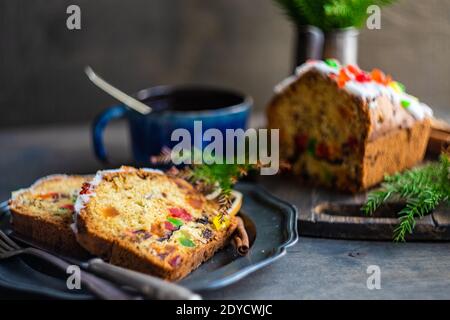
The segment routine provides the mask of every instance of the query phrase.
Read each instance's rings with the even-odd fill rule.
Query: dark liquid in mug
[[[212,89],[208,90],[202,89],[178,89],[155,95],[141,101],[151,106],[156,112],[169,111],[179,111],[183,112],[209,110],[229,107],[241,104],[245,99],[240,95],[231,91]]]

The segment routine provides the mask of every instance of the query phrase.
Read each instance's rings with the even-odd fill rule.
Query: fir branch
[[[366,215],[370,215],[374,213],[378,208],[392,196],[393,192],[391,189],[391,191],[385,190],[379,190],[372,192],[369,194],[366,202],[362,209]]]
[[[410,198],[407,203],[405,207],[398,213],[400,222],[398,226],[394,229],[394,241],[405,241],[406,234],[412,234],[414,228],[416,223],[416,219],[421,218],[425,215],[429,213],[437,207],[443,199],[443,195],[440,191],[433,188],[429,188],[421,191],[418,198]]]
[[[419,219],[433,210],[441,204],[449,202],[450,192],[450,179],[449,175],[450,165],[450,157],[448,151],[442,154],[438,163],[432,163],[398,174],[386,177],[384,182],[379,190],[372,191],[368,196],[367,200],[361,210],[367,215],[373,214],[379,206],[394,197],[400,199],[406,200],[406,205],[399,213],[399,224],[394,231],[394,241],[405,241],[405,236],[412,233],[416,223],[416,219]]]
[[[188,165],[180,169],[173,167],[166,171],[167,174],[178,178],[181,178],[189,182],[199,191],[206,195],[208,198],[216,200],[220,207],[219,212],[223,217],[232,204],[231,198],[233,186],[243,177],[247,175],[249,171],[258,169],[264,166],[260,163],[252,164],[248,162],[249,156],[245,156],[242,165],[235,160],[230,164],[217,162],[212,154],[201,164],[194,164]],[[150,159],[153,164],[161,164],[166,165],[174,160],[172,157],[176,157],[177,163],[182,162],[181,160],[191,159],[200,151],[194,148],[192,151],[187,150],[183,150],[180,155],[172,154],[171,150],[164,147],[159,156],[155,156]],[[280,169],[290,169],[290,167],[284,163],[280,163]]]

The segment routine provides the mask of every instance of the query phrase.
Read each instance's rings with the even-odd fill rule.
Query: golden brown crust
[[[137,271],[154,275],[170,281],[176,281],[182,279],[215,254],[215,252],[224,247],[235,230],[237,225],[234,217],[232,222],[225,232],[220,236],[209,242],[188,256],[186,255],[181,257],[181,263],[179,268],[167,268],[167,266],[160,264],[157,259],[150,259],[139,254],[122,243],[107,243],[107,247],[109,251],[109,259],[110,263]],[[99,237],[88,235],[84,235],[84,243],[89,243],[89,247],[101,247],[105,244]]]
[[[362,168],[362,180],[358,190],[366,189],[382,181],[385,175],[390,175],[401,171],[406,168],[410,168],[422,161],[425,153],[430,130],[430,122],[428,118],[423,121],[417,122],[410,128],[404,129],[398,129],[367,143],[365,149],[365,153]]]
[[[42,245],[50,250],[70,255],[76,257],[86,256],[87,252],[79,245],[69,225],[63,225],[48,221],[32,215],[24,211],[17,211],[15,208],[10,210],[12,217],[12,226],[14,231]]]

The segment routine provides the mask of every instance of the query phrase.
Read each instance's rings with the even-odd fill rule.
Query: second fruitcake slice
[[[74,204],[83,183],[91,179],[93,177],[82,176],[52,175],[38,180],[29,188],[19,190],[13,193],[9,205],[12,216],[12,224],[13,228],[16,232],[42,244],[53,250],[63,253],[78,256],[86,253],[77,242],[70,226],[73,222],[72,217],[74,210]]]
[[[235,229],[236,223],[234,216],[224,217],[228,223],[218,224],[216,218],[219,214],[219,206],[214,202],[208,200],[185,180],[169,176],[159,171],[126,167],[117,170],[107,171],[99,171],[94,179],[89,183],[84,184],[76,203],[76,221],[74,225],[78,242],[91,253],[102,257],[114,264],[151,274],[170,280],[180,280],[212,255],[224,245]]]

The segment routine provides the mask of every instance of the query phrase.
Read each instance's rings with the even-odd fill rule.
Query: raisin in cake
[[[219,207],[215,202],[208,200],[190,184],[184,180],[169,176],[159,171],[148,169],[137,169],[129,167],[123,167],[117,170],[99,171],[91,182],[84,184],[76,203],[76,215],[74,227],[79,243],[91,253],[104,258],[111,263],[171,280],[180,280],[212,255],[223,246],[236,228],[236,220],[233,214],[222,217],[219,213]]]
[[[53,175],[38,180],[29,188],[13,192],[9,205],[12,216],[12,226],[15,231],[56,251],[72,255],[81,255],[85,252],[77,242],[70,226],[73,221],[72,217],[74,210],[74,204],[83,183],[93,177],[58,175]]]
[[[371,72],[366,72],[353,65],[341,66],[335,59],[325,61],[309,61],[297,68],[296,73],[275,87],[275,94],[268,108],[268,127],[280,129],[280,156],[293,164],[294,172],[324,185],[354,192],[365,189],[382,181],[386,174],[391,174],[412,167],[423,159],[428,139],[430,128],[431,109],[416,98],[406,93],[403,86],[386,75],[380,69],[375,69]]]

